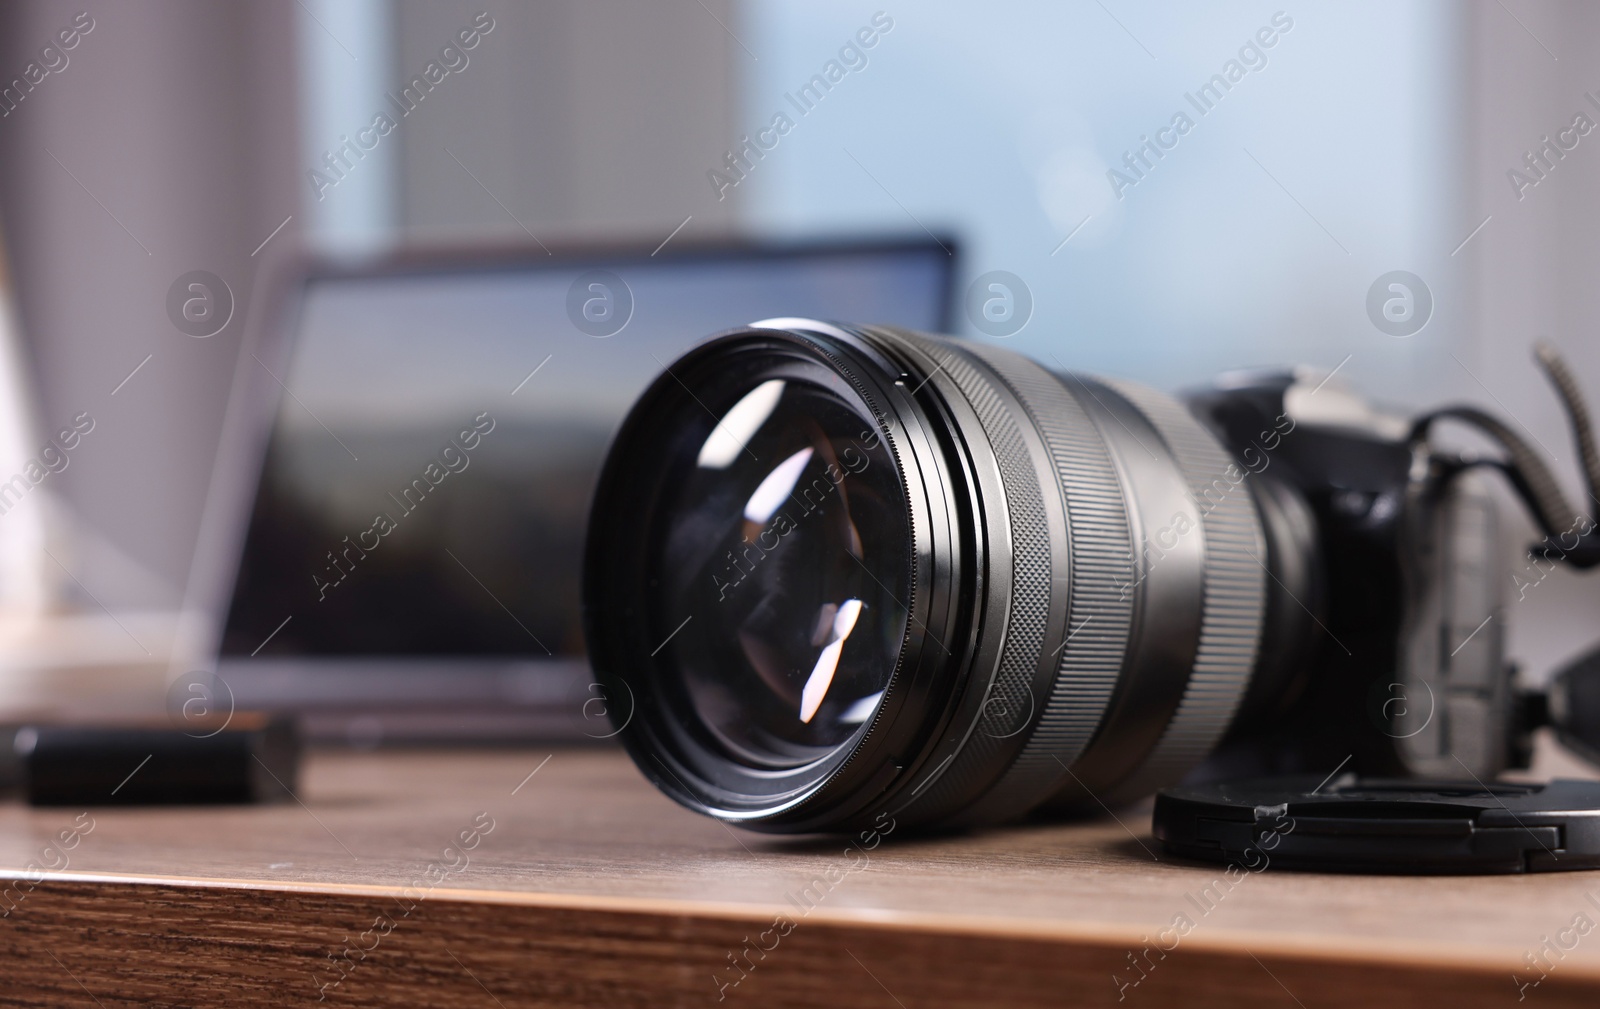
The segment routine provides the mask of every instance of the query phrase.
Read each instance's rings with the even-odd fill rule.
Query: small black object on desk
[[[154,724],[26,725],[12,729],[11,752],[10,776],[34,806],[82,806],[249,803],[285,800],[294,796],[301,746],[295,722],[288,717],[238,712],[214,726],[188,726],[182,729]]]

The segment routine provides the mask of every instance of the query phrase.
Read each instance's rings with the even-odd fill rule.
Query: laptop
[[[217,655],[217,677],[236,707],[297,712],[308,738],[357,746],[597,738],[609,734],[585,664],[580,615],[581,560],[590,495],[610,438],[634,399],[666,364],[713,333],[764,318],[795,316],[882,322],[935,331],[949,328],[956,263],[950,239],[772,245],[740,242],[649,248],[526,249],[500,253],[418,252],[360,265],[315,259],[292,268],[240,358],[191,590],[212,615],[208,653]]]

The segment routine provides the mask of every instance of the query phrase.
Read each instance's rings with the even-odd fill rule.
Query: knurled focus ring
[[[999,783],[963,816],[963,820],[1004,820],[1016,817],[1057,791],[1098,728],[1123,668],[1133,616],[1133,600],[1125,588],[1134,578],[1127,504],[1108,448],[1093,421],[1063,382],[1029,359],[980,345],[966,348],[988,364],[1024,406],[1050,454],[1065,507],[1069,549],[1069,603],[1064,627],[1054,629],[1045,647],[1059,650],[1056,679],[1027,745]]]

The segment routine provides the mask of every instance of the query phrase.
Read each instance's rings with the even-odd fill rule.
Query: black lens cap
[[[1500,874],[1600,868],[1600,782],[1561,779],[1546,784],[1410,779],[1361,779],[1349,774],[1331,781],[1304,776],[1251,779],[1169,788],[1157,794],[1153,819],[1154,834],[1171,854],[1233,864],[1251,872],[1271,867],[1307,870],[1400,874]]]

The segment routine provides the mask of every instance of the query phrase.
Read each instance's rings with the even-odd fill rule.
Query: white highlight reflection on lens
[[[777,406],[786,385],[785,381],[776,379],[764,382],[748,393],[721,419],[702,446],[696,464],[702,468],[725,469],[733,462]]]
[[[884,695],[883,690],[856,701],[839,716],[839,722],[846,724],[860,724],[869,720],[882,700]]]
[[[805,466],[813,455],[813,448],[807,447],[791,456],[778,465],[761,483],[748,500],[743,513],[746,520],[764,526],[792,492]]]
[[[833,640],[823,648],[802,692],[799,719],[808,724],[817,712],[832,682],[845,641],[853,630],[863,605],[859,599],[851,598],[840,604],[833,622]]]

